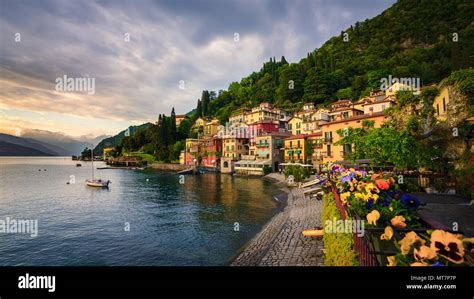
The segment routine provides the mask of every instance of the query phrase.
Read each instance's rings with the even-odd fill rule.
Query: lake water
[[[77,167],[70,157],[36,158],[0,157],[0,220],[38,220],[38,234],[35,238],[28,234],[0,232],[0,265],[71,265],[75,266],[92,265],[227,265],[238,251],[244,246],[277,211],[279,203],[273,199],[276,192],[274,185],[260,178],[233,177],[229,175],[209,174],[197,176],[184,176],[184,182],[180,182],[179,176],[173,173],[149,171],[113,170],[95,170],[96,177],[112,180],[110,189],[95,189],[84,185],[85,179],[91,176],[91,162],[81,162],[83,167]],[[94,162],[94,167],[105,166],[100,162]]]

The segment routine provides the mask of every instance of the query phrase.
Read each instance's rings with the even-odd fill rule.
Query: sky
[[[392,5],[395,0],[287,0],[208,0],[131,1],[1,0],[0,5],[0,132],[11,134],[28,129],[37,129],[64,133],[72,136],[89,135],[113,135],[129,126],[156,121],[159,113],[169,115],[173,106],[177,114],[187,113],[195,107],[202,90],[219,90],[259,69],[271,56],[279,59],[283,54],[288,62],[297,62],[332,37],[356,22],[374,17]],[[73,90],[60,89],[64,76],[75,83],[76,78],[84,78],[95,85],[76,86]]]

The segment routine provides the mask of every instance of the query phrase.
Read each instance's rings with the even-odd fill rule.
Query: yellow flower
[[[406,227],[407,226],[405,222],[407,220],[402,216],[398,215],[398,216],[393,217],[390,222],[395,228],[402,229]]]
[[[350,191],[353,192],[354,190],[354,183],[350,182],[349,184],[350,188]]]
[[[462,235],[454,234],[440,230],[435,230],[431,235],[431,249],[435,251],[436,253],[441,255],[450,261],[459,264],[464,262],[464,247],[461,240]]]
[[[346,193],[341,193],[340,198],[343,204],[346,204],[347,202],[347,198],[352,194],[349,192],[344,192]]]
[[[349,169],[350,172],[354,172],[356,170],[353,168],[349,168]]]
[[[354,194],[356,199],[360,199],[365,200],[365,195],[363,193],[357,192],[355,193]]]
[[[368,183],[365,187],[366,192],[370,194],[372,194],[379,193],[379,189],[378,188],[375,184],[371,183]]]
[[[408,254],[413,244],[420,246],[425,244],[425,241],[420,238],[414,231],[410,231],[410,232],[405,235],[405,236],[399,243],[401,246],[401,253],[404,255]]]
[[[431,260],[437,257],[436,252],[429,247],[425,245],[423,245],[419,247],[419,249],[414,248],[414,256],[417,261],[420,261]]]
[[[362,176],[362,173],[360,171],[356,171],[356,176],[360,176],[358,177]]]
[[[387,256],[388,264],[387,266],[397,266],[396,259],[396,257],[394,256]]]
[[[393,211],[393,207],[390,206],[389,209],[391,211]]]
[[[392,227],[388,226],[386,227],[385,228],[384,233],[381,235],[380,239],[383,240],[389,240],[391,239],[393,235],[393,231]]]
[[[377,225],[376,224],[377,220],[380,218],[380,214],[377,210],[373,210],[373,211],[366,215],[367,220],[369,224]]]

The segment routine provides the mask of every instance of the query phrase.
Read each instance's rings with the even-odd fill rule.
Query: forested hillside
[[[243,106],[252,107],[263,101],[272,102],[280,107],[297,110],[304,102],[314,102],[320,105],[339,98],[356,99],[367,94],[380,86],[380,78],[390,76],[395,77],[420,77],[422,85],[436,83],[449,76],[452,71],[473,66],[474,56],[474,23],[472,19],[474,12],[474,1],[468,0],[445,1],[441,0],[400,0],[381,14],[371,19],[356,23],[328,41],[320,48],[313,51],[297,63],[289,64],[283,57],[278,60],[273,57],[269,61],[264,63],[262,68],[237,82],[231,83],[228,89],[219,91],[216,96],[213,92],[206,92],[210,98],[207,102],[203,97],[194,113],[206,116],[216,116],[223,122],[233,110]]]

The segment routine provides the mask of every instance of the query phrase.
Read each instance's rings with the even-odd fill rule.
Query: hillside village
[[[197,134],[197,138],[190,138],[186,139],[185,149],[181,152],[180,163],[189,166],[200,166],[217,170],[223,173],[250,175],[261,175],[282,170],[289,165],[297,165],[311,169],[319,170],[322,164],[328,162],[342,162],[355,150],[352,144],[336,144],[342,138],[336,131],[351,128],[360,128],[365,121],[372,121],[375,128],[383,126],[386,116],[385,110],[394,106],[397,102],[397,92],[412,88],[401,83],[396,83],[384,91],[375,91],[357,101],[343,100],[334,101],[328,108],[316,108],[314,103],[309,102],[304,104],[301,110],[293,113],[281,109],[268,102],[264,102],[251,109],[241,108],[232,113],[225,126],[220,124],[219,120],[200,117],[193,123],[192,130]],[[446,119],[451,94],[446,87],[441,87],[439,95],[435,97],[433,108],[437,119],[442,121]],[[177,116],[176,120],[177,125],[187,116]],[[420,90],[411,90],[415,94],[419,94]]]

